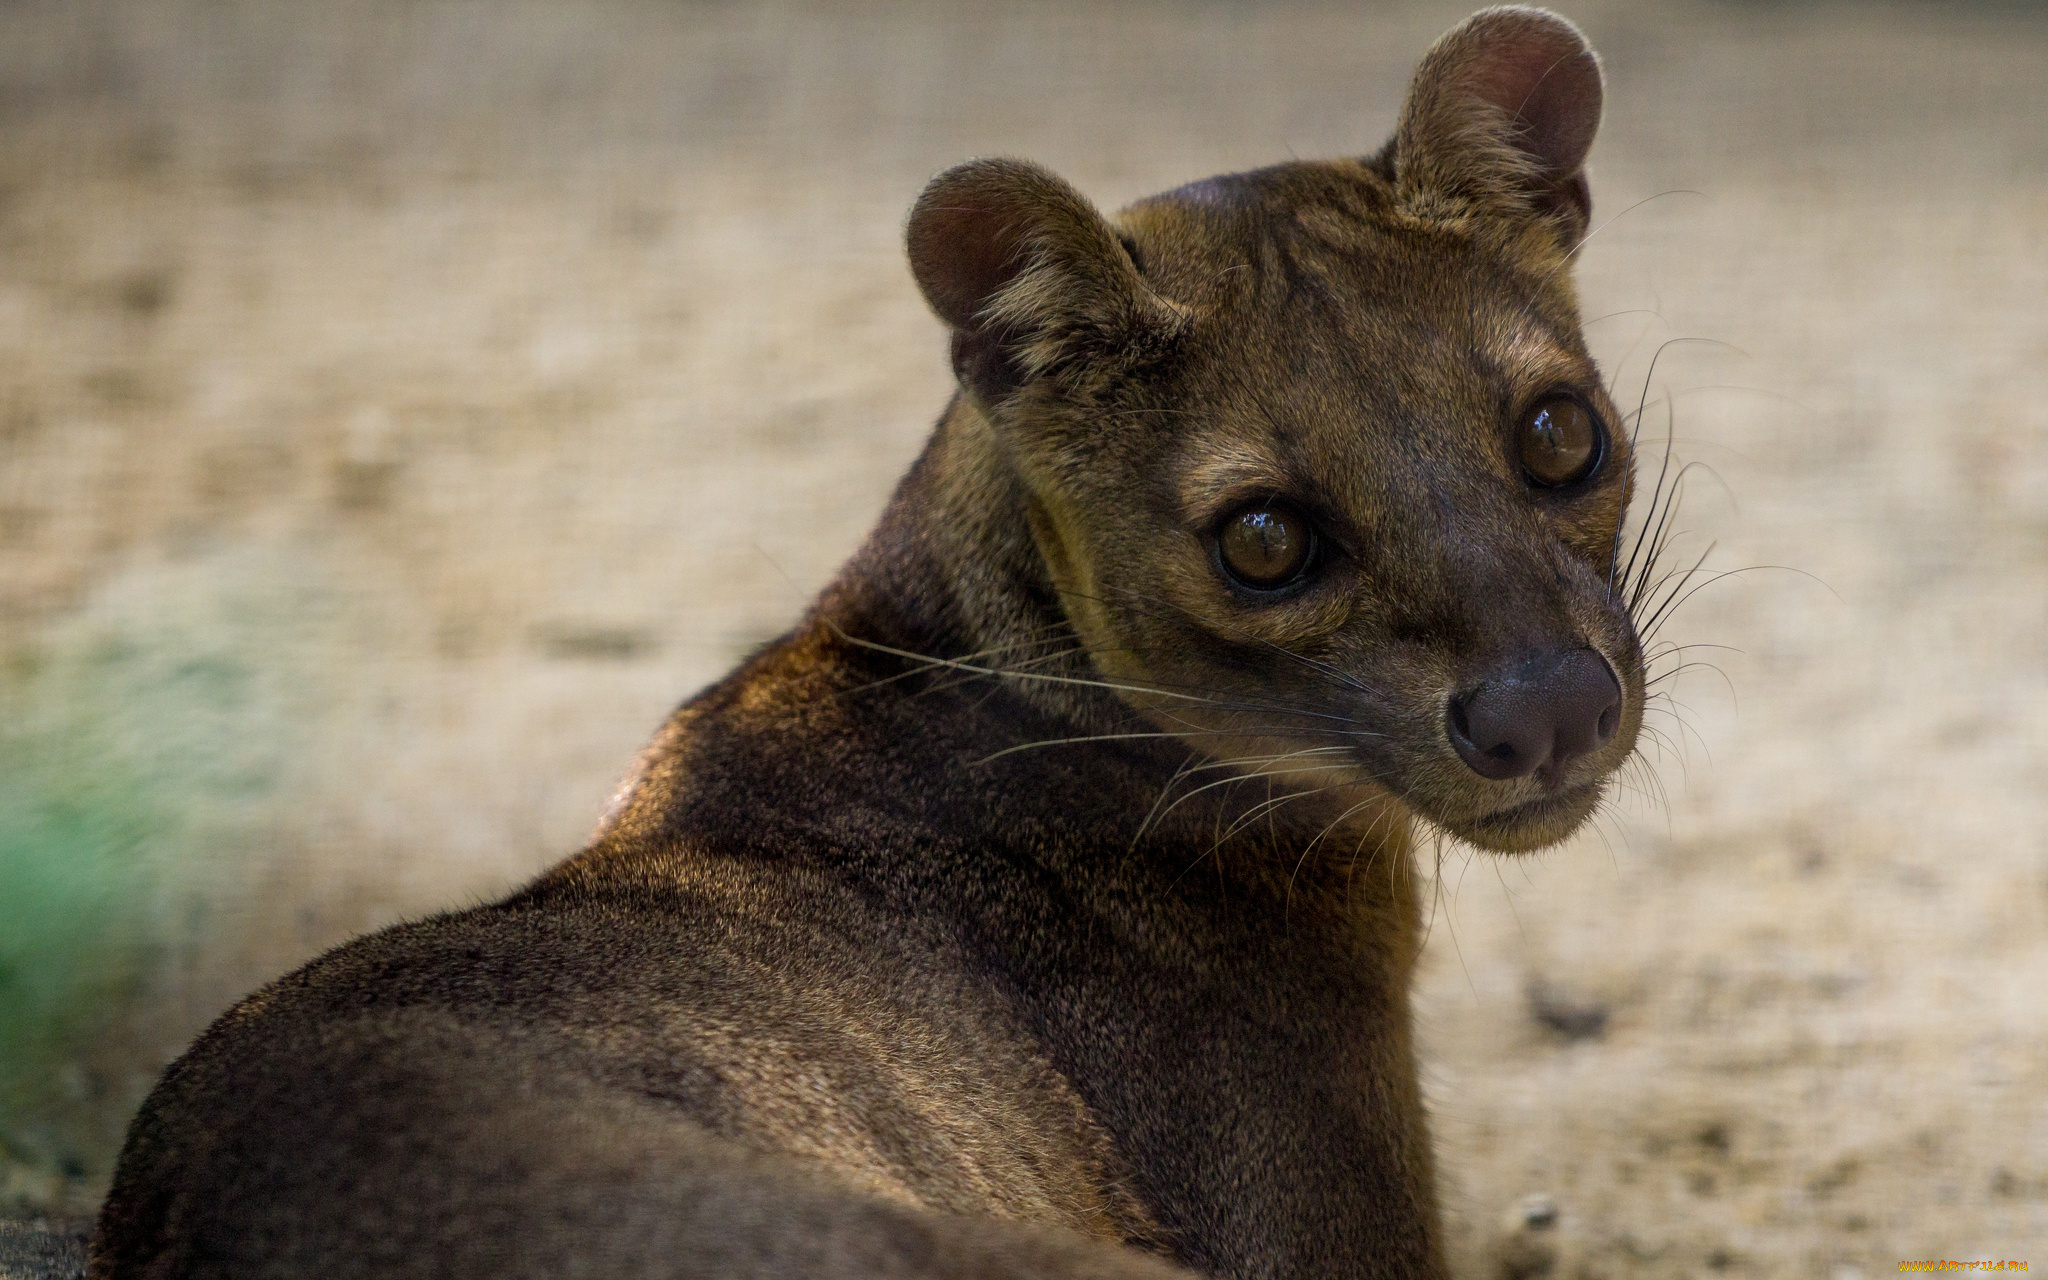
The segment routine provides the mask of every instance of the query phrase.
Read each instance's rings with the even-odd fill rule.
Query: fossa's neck
[[[886,644],[937,662],[960,664],[961,675],[996,671],[1011,692],[1039,711],[1073,723],[1078,732],[1106,732],[1117,726],[1129,728],[1134,715],[1088,658],[1032,532],[1032,499],[991,425],[969,399],[956,395],[912,471],[904,478],[870,538],[819,600],[814,617],[853,643]]]

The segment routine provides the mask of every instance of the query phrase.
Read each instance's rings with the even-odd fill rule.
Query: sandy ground
[[[925,176],[966,155],[1016,153],[1054,165],[1108,206],[1207,173],[1378,145],[1413,59],[1463,6],[1046,4],[805,8],[773,4],[65,3],[0,7],[0,1209],[89,1209],[125,1118],[158,1065],[236,993],[361,928],[499,893],[576,845],[631,755],[669,706],[784,625],[865,530],[947,392],[940,336],[900,264],[900,217]],[[1650,777],[1586,838],[1520,862],[1445,852],[1419,1011],[1458,1262],[1463,1275],[1859,1277],[1920,1257],[2048,1259],[2048,16],[2035,6],[1598,4],[1573,9],[1609,62],[1609,120],[1594,157],[1598,231],[1580,271],[1594,342],[1623,396],[1646,395],[1689,461],[1688,544],[1732,570],[1681,612],[1668,635],[1702,645]]]

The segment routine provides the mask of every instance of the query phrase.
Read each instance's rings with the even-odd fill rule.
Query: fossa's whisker
[[[1250,710],[1268,714],[1357,723],[1350,718],[1338,714],[1272,704],[1233,702],[1207,695],[1218,691],[1184,692],[1199,686],[1174,686],[1161,682],[1138,684],[1028,671],[1016,671],[954,659],[922,654],[850,635],[829,619],[821,619],[844,643],[906,660],[982,676],[1029,680],[1065,685],[1100,688],[1117,692],[1170,698],[1190,704],[1237,710]]]

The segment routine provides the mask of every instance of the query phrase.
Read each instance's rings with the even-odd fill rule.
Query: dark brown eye
[[[1262,504],[1244,509],[1227,519],[1219,534],[1219,554],[1225,570],[1245,587],[1268,591],[1286,584],[1300,575],[1310,559],[1313,535],[1308,521],[1287,507]]]
[[[1525,416],[1519,429],[1517,445],[1520,460],[1529,478],[1541,486],[1556,487],[1574,483],[1590,475],[1599,464],[1603,450],[1601,431],[1591,412],[1573,397],[1558,396],[1542,401]]]

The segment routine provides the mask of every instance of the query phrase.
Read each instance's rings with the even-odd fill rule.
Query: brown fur
[[[361,938],[244,1001],[169,1069],[134,1126],[92,1252],[95,1276],[1159,1276],[1441,1276],[1430,1157],[1408,1029],[1407,985],[1420,943],[1410,828],[1418,818],[1495,849],[1534,848],[1576,828],[1634,742],[1642,667],[1627,611],[1607,588],[1631,475],[1626,441],[1581,340],[1566,268],[1587,219],[1582,160],[1599,113],[1599,68],[1567,23],[1529,10],[1489,10],[1444,39],[1422,64],[1394,143],[1373,159],[1302,163],[1194,184],[1105,219],[1059,178],[1017,161],[974,162],[935,179],[909,223],[911,266],[953,336],[962,389],[870,539],[797,630],[675,713],[589,848],[510,900]],[[1594,646],[1624,687],[1622,730],[1559,779],[1483,780],[1446,743],[1445,697],[1517,651],[1542,643]],[[1316,519],[1332,549],[1314,582],[1282,599],[1249,599],[1220,576],[1208,535],[1234,507],[1283,496]],[[1609,461],[1579,489],[1534,491],[1514,461],[1511,424],[1538,396],[1579,393],[1611,431]]]

